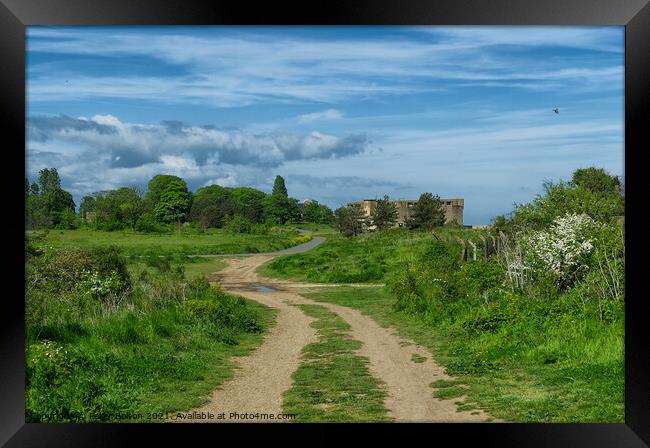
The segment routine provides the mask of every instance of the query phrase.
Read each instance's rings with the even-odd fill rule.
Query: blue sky
[[[427,190],[444,198],[465,198],[465,224],[486,224],[493,216],[511,211],[514,203],[528,202],[540,191],[543,180],[568,180],[576,168],[594,165],[623,176],[624,130],[624,27],[618,27],[184,27],[27,27],[27,175],[34,180],[42,167],[57,167],[64,188],[72,193],[77,204],[84,195],[121,186],[144,187],[153,174],[166,173],[183,177],[193,191],[204,185],[251,186],[270,192],[276,173],[284,177],[291,197],[315,199],[334,208],[353,200],[383,196],[410,199]]]

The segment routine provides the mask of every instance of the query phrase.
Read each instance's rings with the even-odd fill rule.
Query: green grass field
[[[283,413],[296,415],[296,422],[367,422],[388,421],[387,410],[384,405],[385,394],[382,382],[371,375],[368,370],[366,358],[356,355],[355,351],[361,347],[361,343],[349,336],[349,325],[334,313],[321,306],[315,305],[297,305],[308,315],[316,319],[311,326],[317,329],[319,341],[303,348],[301,365],[293,376],[294,384],[284,395]]]
[[[412,260],[420,254],[427,243],[435,238],[431,233],[410,232],[406,229],[392,229],[379,233],[372,233],[353,238],[345,238],[335,234],[325,234],[327,241],[313,250],[305,253],[279,257],[261,267],[259,271],[262,275],[302,281],[330,283],[380,283],[386,280],[387,275],[408,260]],[[437,232],[448,237],[459,233],[472,231],[449,229],[445,228]]]
[[[199,256],[195,257],[188,257],[184,263],[185,271],[185,275],[190,278],[202,275],[206,275],[217,272],[226,267],[226,263],[222,258],[214,257],[202,257]]]
[[[58,346],[63,354],[61,359],[50,358],[49,365],[35,364],[27,392],[28,415],[31,420],[60,422],[64,421],[85,422],[112,421],[157,421],[170,413],[189,410],[206,402],[211,392],[234,374],[233,357],[247,354],[261,343],[263,335],[237,331],[229,335],[233,340],[229,343],[202,322],[191,322],[177,306],[171,305],[145,313],[127,310],[102,318],[88,319],[51,324],[27,334],[30,355],[37,352],[43,341],[52,341],[48,351]],[[273,315],[272,310],[252,301],[245,301],[249,311],[258,317],[263,329],[270,325]],[[47,394],[38,379],[41,375],[48,375]]]
[[[430,349],[437,360],[457,381],[434,384],[436,396],[446,399],[454,399],[467,389],[467,399],[459,405],[461,410],[486,409],[493,417],[516,422],[624,422],[623,325],[600,326],[598,322],[590,322],[580,325],[561,325],[550,319],[534,319],[528,304],[520,304],[521,319],[502,326],[497,330],[476,335],[458,331],[458,322],[443,322],[435,325],[420,318],[393,310],[395,298],[382,288],[360,288],[338,287],[305,295],[311,299],[352,307],[371,317],[384,326],[396,328],[400,334]]]
[[[300,229],[305,230],[312,232],[316,236],[323,236],[327,237],[340,235],[337,229],[331,225],[326,224],[306,223],[302,223],[298,224],[291,224],[287,226],[296,230]]]
[[[297,231],[290,229],[285,229],[265,235],[232,233],[219,229],[212,229],[207,233],[192,232],[163,234],[154,233],[150,234],[126,231],[119,231],[111,232],[88,230],[50,230],[44,238],[34,239],[34,245],[38,247],[65,248],[87,248],[100,246],[115,245],[121,248],[125,255],[185,255],[254,253],[267,252],[283,249],[298,244],[295,239],[298,235]]]

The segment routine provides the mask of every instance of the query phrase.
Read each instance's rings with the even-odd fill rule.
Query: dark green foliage
[[[159,232],[163,230],[157,223],[152,213],[150,212],[144,212],[138,219],[136,223],[135,230],[142,232],[148,233],[155,232]]]
[[[512,215],[512,226],[517,228],[542,229],[550,226],[554,219],[561,217],[569,213],[586,214],[595,220],[600,222],[609,223],[624,215],[624,198],[618,194],[605,195],[588,189],[565,182],[553,183],[547,181],[544,185],[544,195],[538,195],[531,203],[517,206]]]
[[[409,228],[414,229],[430,230],[436,227],[439,227],[445,224],[445,213],[439,196],[434,196],[430,193],[422,193],[414,206],[407,224]]]
[[[161,193],[169,189],[170,185],[181,186],[186,183],[179,177],[172,175],[165,175],[162,174],[154,176],[148,183],[146,197],[147,205],[151,211],[158,203]],[[187,189],[186,184],[184,189]]]
[[[92,225],[97,229],[106,230],[118,230],[126,228],[135,229],[138,221],[145,211],[145,203],[142,197],[142,193],[136,188],[132,188],[123,187],[115,190],[99,193],[93,198],[88,197],[84,198],[84,211],[83,215],[89,211],[95,212],[95,220]]]
[[[605,196],[615,196],[621,194],[621,183],[619,177],[609,175],[603,168],[589,167],[588,168],[578,169],[573,173],[572,182],[579,187],[586,189],[592,192],[601,194]]]
[[[27,228],[34,229],[51,228],[60,224],[62,228],[73,228],[75,219],[71,218],[69,212],[74,213],[75,205],[71,194],[61,188],[61,180],[55,167],[50,169],[44,169],[39,172],[39,184],[34,183],[28,187],[29,182],[26,178],[26,224]]]
[[[81,219],[73,210],[69,209],[65,209],[58,214],[59,223],[53,228],[58,229],[74,229],[78,228],[81,224]]]
[[[268,218],[281,225],[290,222],[297,222],[300,218],[300,211],[297,199],[288,197],[281,194],[273,194],[264,198],[263,203],[264,211],[264,215]]]
[[[234,214],[237,207],[235,200],[230,190],[226,188],[216,185],[211,185],[198,189],[194,196],[192,206],[189,217],[193,221],[199,224],[204,228],[213,227],[222,227],[225,216]]]
[[[340,207],[335,212],[335,223],[341,234],[347,237],[352,237],[362,234],[365,223],[365,216],[361,208],[358,204],[353,204],[348,207]]]
[[[165,223],[179,223],[184,221],[190,209],[191,203],[191,197],[186,187],[184,187],[179,183],[170,183],[167,189],[160,193],[159,199],[153,209],[154,215],[158,221]]]
[[[252,224],[245,216],[238,214],[231,217],[227,216],[225,220],[224,229],[236,233],[251,233],[252,229]]]
[[[279,175],[277,175],[275,179],[272,191],[272,195],[277,195],[281,196],[288,197],[288,193],[287,189],[285,185],[285,182],[283,177]]]
[[[86,214],[89,212],[94,212],[95,208],[96,198],[92,196],[84,196],[82,199],[79,209],[82,219],[86,219]]]
[[[302,220],[308,222],[312,223],[325,224],[332,224],[334,217],[332,210],[324,204],[320,204],[316,201],[309,201],[303,205],[301,213],[302,213]]]
[[[92,311],[114,306],[125,299],[131,291],[132,282],[126,267],[126,261],[117,248],[112,247],[88,249],[71,249],[55,251],[50,250],[37,253],[28,250],[31,255],[28,259],[26,273],[26,291],[25,308],[27,325],[41,326],[50,319],[73,319]]]
[[[505,270],[495,257],[488,259],[479,259],[474,262],[464,264],[460,270],[460,275],[469,294],[473,296],[478,296],[483,294],[490,290],[501,286],[505,286]]]
[[[261,223],[265,221],[263,202],[267,194],[261,191],[248,187],[231,188],[232,198],[234,199],[236,207],[236,212],[244,216],[253,223]]]
[[[390,202],[388,196],[383,196],[385,198],[376,200],[376,207],[371,217],[373,223],[380,231],[393,226],[397,222],[398,214],[396,206]]]

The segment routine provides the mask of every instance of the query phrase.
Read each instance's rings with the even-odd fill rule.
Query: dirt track
[[[457,412],[454,402],[460,399],[440,400],[434,397],[430,383],[439,379],[449,379],[426,349],[400,337],[389,330],[380,326],[372,319],[351,308],[309,300],[299,294],[307,287],[319,287],[315,285],[257,277],[256,268],[278,255],[266,254],[230,260],[227,267],[222,271],[212,274],[210,280],[219,282],[225,291],[252,299],[271,307],[277,311],[276,323],[270,330],[261,346],[251,355],[237,359],[238,368],[233,379],[225,383],[214,392],[209,402],[196,411],[210,411],[215,414],[224,413],[227,421],[252,421],[238,418],[229,419],[231,413],[257,412],[269,414],[280,414],[282,406],[282,394],[292,386],[291,376],[300,365],[300,354],[304,346],[317,340],[315,332],[310,326],[312,319],[290,304],[315,304],[323,306],[336,313],[350,325],[353,338],[364,343],[358,354],[369,358],[369,368],[372,374],[386,383],[387,393],[386,406],[389,410],[389,414],[395,421],[412,422],[484,422],[489,416],[484,413],[473,415],[469,412]],[[411,359],[414,354],[427,359],[417,364]],[[265,287],[273,290],[260,292]]]

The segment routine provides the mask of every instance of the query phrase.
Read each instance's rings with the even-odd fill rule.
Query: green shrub
[[[152,214],[148,213],[144,213],[136,220],[135,230],[142,232],[149,233],[156,232],[161,230],[159,226],[155,220]]]
[[[226,216],[224,220],[224,229],[234,233],[242,233],[246,234],[251,233],[252,227],[251,221],[244,216],[239,214],[235,214],[234,216]]]
[[[203,320],[205,322],[215,325],[220,328],[230,328],[245,331],[251,333],[259,333],[261,328],[255,316],[247,306],[243,298],[225,294],[218,288],[211,287],[205,288],[205,282],[199,280],[195,280],[192,298],[185,300],[182,304],[185,311],[195,318]]]
[[[58,213],[58,223],[54,228],[58,230],[77,229],[81,223],[81,219],[73,210],[67,209]]]
[[[505,270],[495,257],[490,259],[481,259],[474,261],[465,263],[460,270],[461,281],[464,283],[469,293],[475,295],[482,295],[490,290],[504,285],[505,277]]]

